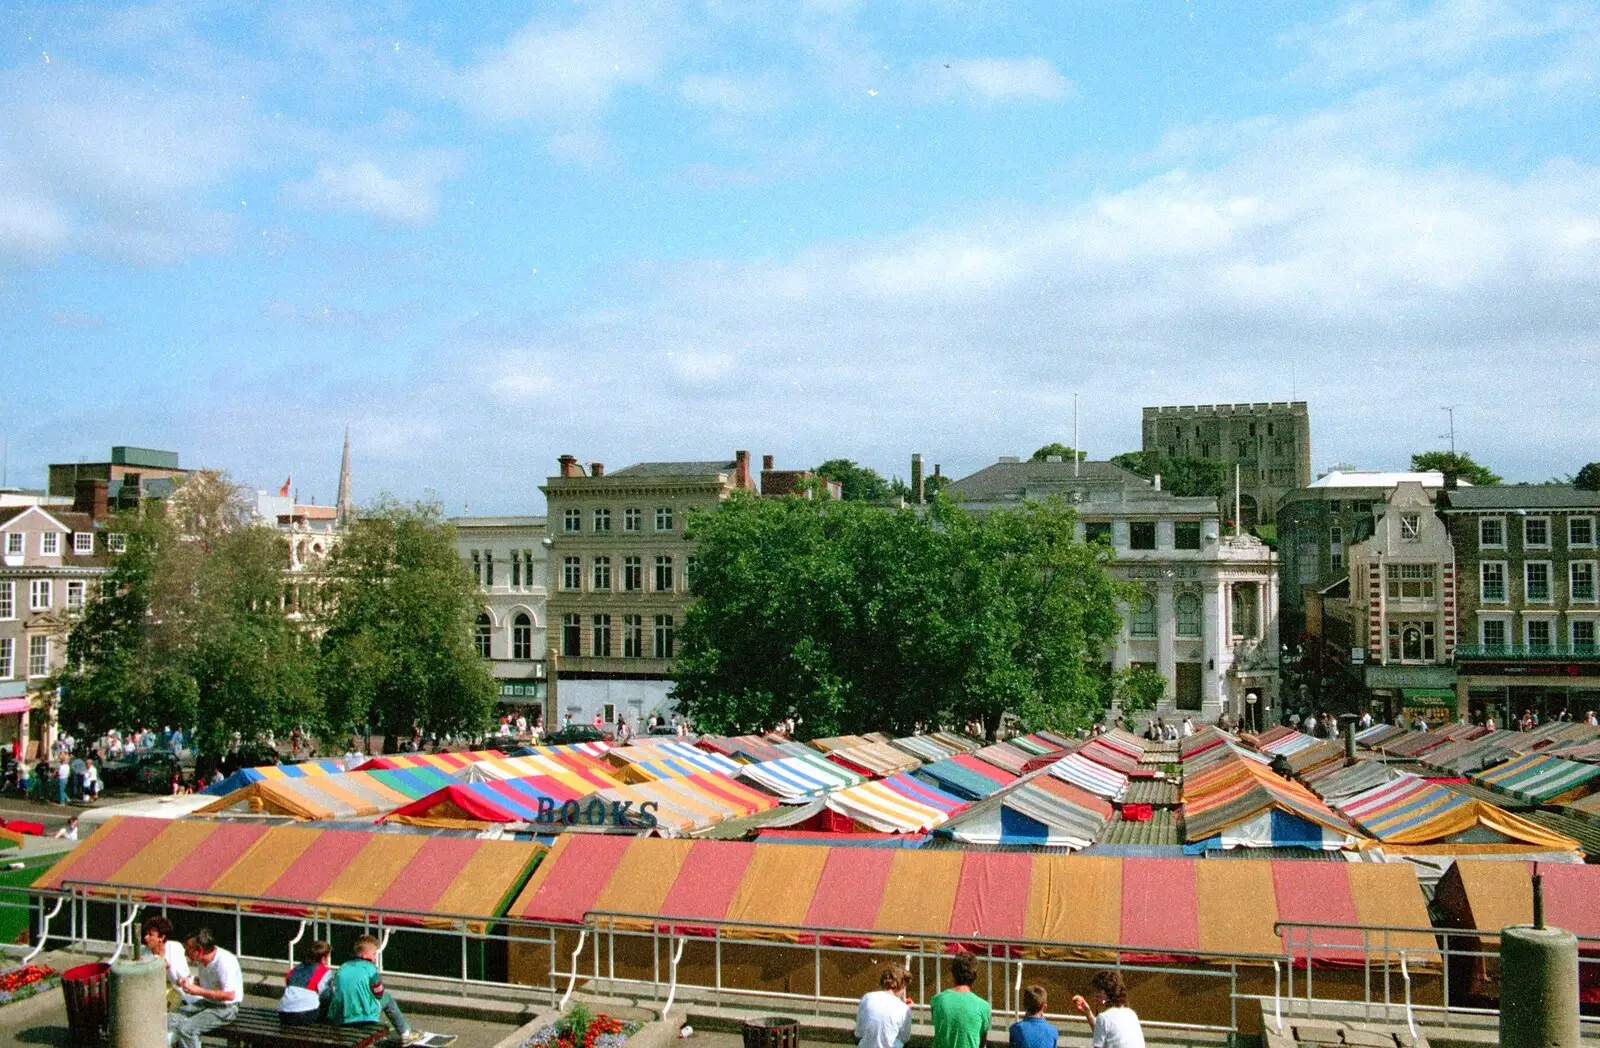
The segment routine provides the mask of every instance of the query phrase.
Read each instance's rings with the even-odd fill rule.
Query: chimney
[[[605,468],[603,463],[596,462],[590,464],[590,475],[597,478],[604,476],[604,470]]]
[[[735,488],[742,490],[750,490],[752,486],[750,472],[750,453],[746,450],[737,450],[735,456]]]
[[[579,477],[584,475],[583,469],[574,455],[567,454],[559,457],[560,477]]]
[[[911,460],[911,485],[914,504],[925,504],[925,490],[923,470],[923,459],[921,453],[913,453]]]
[[[100,520],[108,516],[108,482],[103,479],[80,479],[76,481],[73,507],[74,511],[89,514],[93,520]]]
[[[775,461],[774,456],[769,453],[763,456],[763,471],[772,471],[775,467]]]
[[[933,471],[933,477],[942,479],[941,464],[935,463]]]

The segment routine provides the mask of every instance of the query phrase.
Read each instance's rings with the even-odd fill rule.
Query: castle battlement
[[[1264,414],[1279,414],[1308,415],[1307,402],[1301,401],[1285,402],[1265,402],[1228,404],[1145,407],[1141,410],[1145,419],[1177,416],[1182,417],[1231,417]]]

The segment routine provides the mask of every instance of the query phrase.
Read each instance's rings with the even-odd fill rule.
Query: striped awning
[[[455,779],[465,782],[479,782],[535,776],[555,779],[579,795],[618,784],[610,765],[587,755],[568,752],[535,752],[520,756],[478,761],[457,773]]]
[[[981,800],[1017,781],[1017,776],[968,754],[959,754],[926,765],[916,770],[915,774],[948,793],[974,801]]]
[[[796,755],[742,766],[739,770],[740,776],[761,786],[787,802],[796,803],[864,782],[866,777],[816,755],[810,758]]]
[[[224,779],[205,788],[202,792],[212,795],[222,796],[255,782],[266,780],[296,778],[345,773],[344,763],[338,759],[319,759],[290,764],[275,765],[238,769]]]
[[[447,771],[431,767],[348,772],[343,774],[279,779],[263,779],[228,794],[197,810],[196,814],[231,812],[280,815],[306,821],[371,817],[381,815],[453,783],[455,779]]]
[[[569,801],[578,801],[592,795],[593,790],[576,791],[562,781],[543,776],[529,776],[520,778],[500,778],[454,783],[393,811],[384,820],[403,824],[451,828],[482,828],[492,824],[537,823],[542,812],[547,822],[551,821],[556,810]]]
[[[1545,802],[1575,791],[1587,791],[1600,777],[1600,766],[1567,760],[1540,752],[1513,759],[1482,772],[1469,776],[1470,780],[1536,804]]]
[[[1257,762],[1240,757],[1229,762],[1215,764],[1197,775],[1186,775],[1181,794],[1186,846],[1201,849],[1291,845],[1329,851],[1357,846],[1358,836],[1351,824],[1300,783],[1288,781]]]
[[[1006,743],[996,743],[976,750],[974,756],[993,765],[1016,775],[1023,774],[1027,764],[1035,755]]]
[[[905,772],[883,779],[864,783],[828,795],[825,800],[828,809],[877,831],[906,833],[925,832],[943,823],[950,815],[966,806],[968,801],[947,793]]]
[[[698,773],[729,776],[737,774],[741,764],[727,756],[702,749],[694,745],[676,740],[612,748],[607,755],[609,762],[621,772],[620,777],[627,781],[681,777]]]
[[[874,777],[882,777],[915,769],[922,763],[920,759],[888,743],[878,742],[868,742],[860,745],[830,750],[827,754],[827,759],[844,765],[852,770]]]
[[[967,844],[995,846],[1041,846],[1081,850],[1094,842],[1113,814],[1111,803],[1049,774],[1035,772],[952,817],[935,832]]]
[[[486,750],[436,753],[398,753],[373,757],[356,767],[354,771],[367,771],[426,768],[440,769],[449,772],[457,772],[478,761],[506,757],[501,750]]]
[[[1371,836],[1388,845],[1452,845],[1455,850],[1469,853],[1490,844],[1526,845],[1544,850],[1578,850],[1579,842],[1469,796],[1407,773],[1394,780],[1338,802],[1338,810]]]
[[[1073,753],[1050,764],[1046,770],[1053,777],[1071,784],[1094,795],[1113,802],[1120,801],[1126,792],[1129,781],[1128,776],[1077,753]]]
[[[665,836],[684,835],[710,827],[726,820],[765,811],[778,805],[778,798],[726,776],[705,774],[696,774],[631,784],[625,784],[599,791],[591,796],[608,802],[631,803],[636,812],[646,804],[654,804],[653,813],[658,822],[657,832]]]
[[[930,733],[928,737],[947,745],[961,752],[973,753],[982,748],[984,743],[963,734],[941,731]]]
[[[891,740],[891,745],[928,763],[942,760],[957,753],[968,752],[939,741],[930,736],[918,735]]]

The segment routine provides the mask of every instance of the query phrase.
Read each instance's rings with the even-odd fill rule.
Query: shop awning
[[[1453,708],[1456,702],[1456,693],[1453,689],[1445,688],[1401,688],[1402,699],[1409,705],[1447,705]],[[1437,700],[1431,702],[1427,700]]]

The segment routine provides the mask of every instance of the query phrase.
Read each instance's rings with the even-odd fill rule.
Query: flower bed
[[[619,1048],[644,1025],[638,1022],[627,1022],[602,1014],[594,1014],[582,1005],[577,1005],[558,1021],[542,1028],[524,1043],[522,1048]]]
[[[21,1000],[58,985],[60,980],[59,974],[46,965],[26,965],[7,968],[0,971],[0,1006]]]

